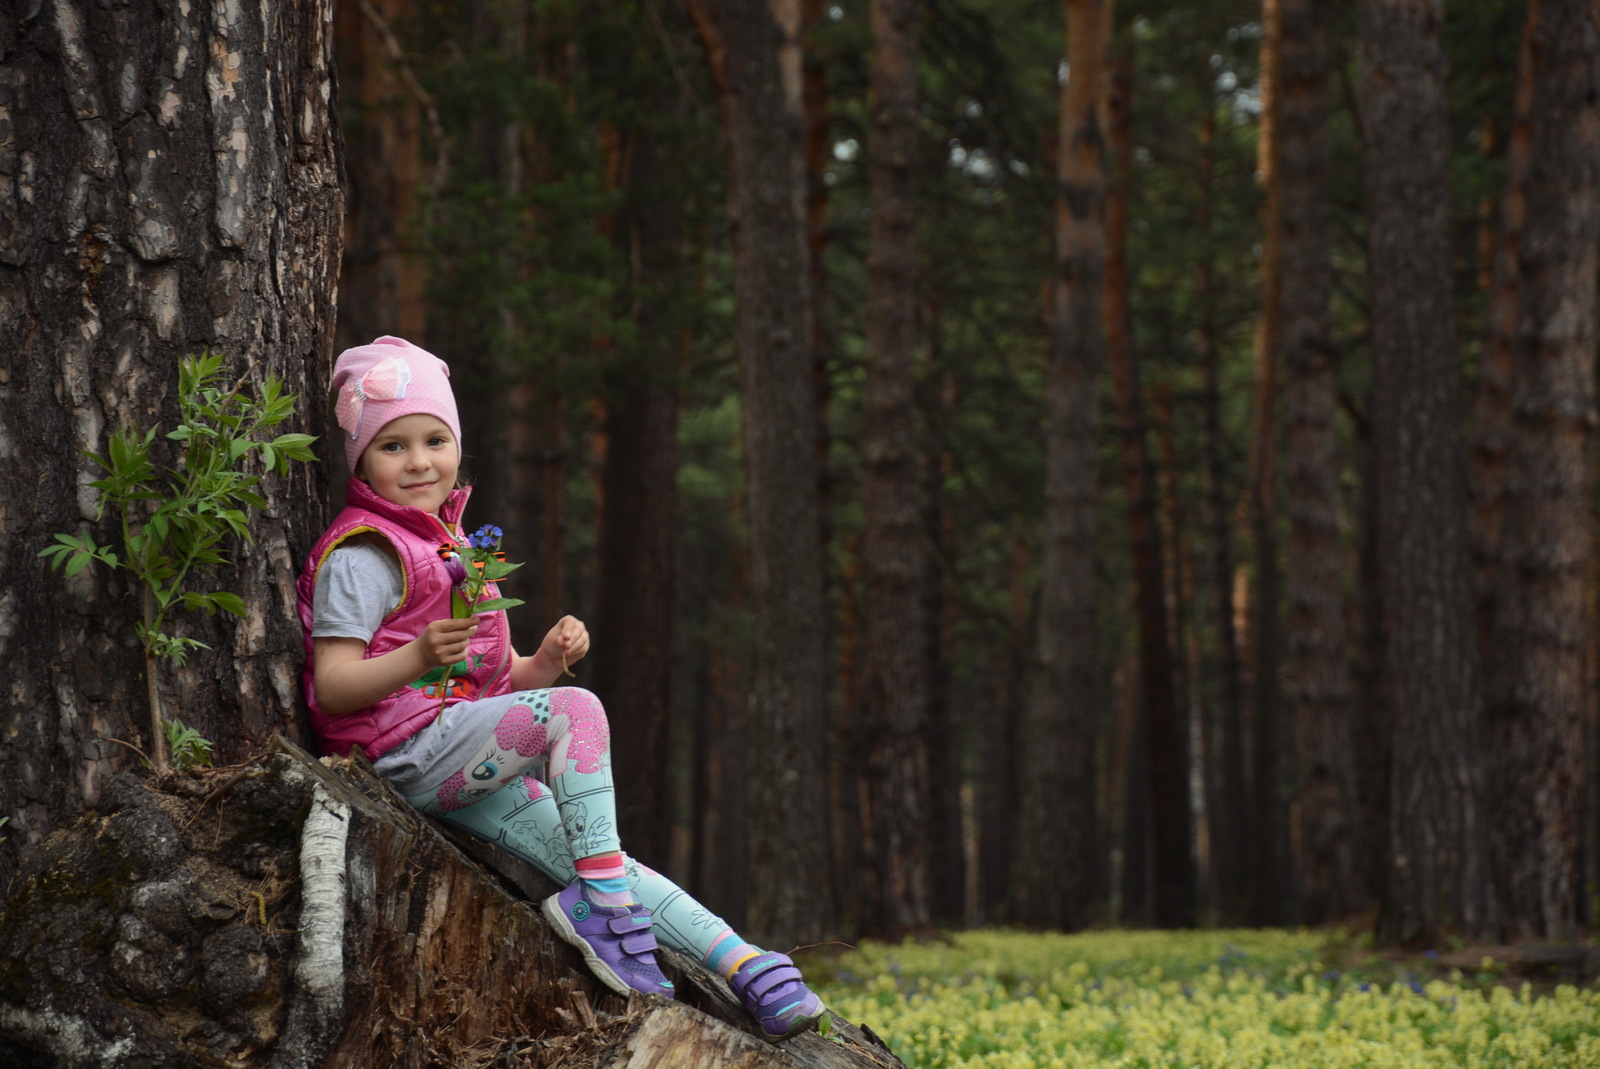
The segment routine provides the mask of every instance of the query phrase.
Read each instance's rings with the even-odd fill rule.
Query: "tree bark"
[[[1112,72],[1109,131],[1116,176],[1108,199],[1105,303],[1108,364],[1118,418],[1118,437],[1134,568],[1134,597],[1139,636],[1139,698],[1146,727],[1140,736],[1148,751],[1148,779],[1141,785],[1149,792],[1155,924],[1164,927],[1187,927],[1195,920],[1195,895],[1187,736],[1179,724],[1172,648],[1170,643],[1163,548],[1157,510],[1157,489],[1147,441],[1147,429],[1133,343],[1127,260],[1127,234],[1132,155],[1132,59],[1128,57]]]
[[[143,665],[134,631],[142,596],[122,574],[92,567],[70,580],[48,573],[35,555],[56,533],[91,529],[102,544],[113,540],[114,516],[95,522],[97,469],[81,451],[102,452],[116,427],[174,427],[178,359],[210,348],[257,397],[269,373],[300,398],[300,414],[283,430],[322,431],[342,207],[333,93],[331,5],[323,3],[232,5],[143,2],[117,8],[56,0],[43,6],[9,2],[0,18],[6,58],[0,76],[0,285],[0,439],[13,445],[0,482],[0,537],[14,549],[0,565],[0,644],[12,698],[0,720],[11,743],[0,760],[0,808],[11,817],[1,857],[10,862],[97,800],[106,778],[135,759],[115,738],[153,750],[140,694]],[[259,747],[278,731],[298,732],[300,642],[293,583],[303,553],[322,526],[323,477],[308,465],[260,483],[268,507],[249,518],[256,542],[213,578],[249,606],[246,620],[182,616],[179,631],[211,645],[159,679],[168,710],[210,739],[224,762]]]
[[[415,17],[413,0],[353,0],[336,6],[337,61],[345,103],[360,119],[345,126],[347,203],[339,287],[343,306],[337,324],[336,347],[340,349],[365,344],[386,333],[421,340],[426,327],[426,263],[415,239],[421,227],[416,207],[423,180],[422,130],[427,116],[437,118],[409,63],[399,36]]]
[[[873,0],[870,6],[873,41],[870,66],[868,167],[871,205],[863,459],[865,660],[863,667],[863,734],[865,745],[862,828],[868,886],[863,932],[891,939],[929,926],[928,854],[931,795],[926,730],[930,706],[924,590],[926,543],[922,464],[915,417],[918,257],[916,231],[919,114],[916,64],[917,0]]]
[[[1525,116],[1528,135],[1525,217],[1518,254],[1518,295],[1510,403],[1512,417],[1489,689],[1487,751],[1492,757],[1494,873],[1504,927],[1511,937],[1569,938],[1577,921],[1585,722],[1593,712],[1591,583],[1594,577],[1596,262],[1600,233],[1600,6],[1591,0],[1539,0],[1529,5],[1525,52],[1534,67],[1531,97]]]
[[[1212,228],[1216,117],[1209,109],[1200,129],[1197,226],[1203,244],[1195,282],[1199,318],[1198,357],[1200,380],[1200,463],[1203,492],[1202,516],[1210,566],[1210,609],[1216,649],[1217,700],[1204,734],[1213,759],[1206,763],[1207,813],[1213,861],[1208,881],[1216,914],[1221,923],[1242,924],[1248,912],[1248,835],[1239,638],[1234,623],[1233,589],[1235,568],[1232,520],[1226,474],[1224,470],[1218,347],[1214,308],[1215,278]],[[1209,62],[1204,70],[1206,94],[1212,93]]]
[[[544,876],[482,842],[443,837],[363,763],[340,759],[325,765],[285,742],[278,752],[229,768],[144,782],[124,773],[110,782],[100,810],[32,854],[0,921],[0,952],[23,968],[0,972],[0,1059],[11,1065],[105,1066],[230,1064],[242,1069],[369,1065],[407,1069],[478,1064],[590,1067],[713,1064],[768,1069],[900,1065],[866,1030],[841,1026],[833,1043],[812,1032],[775,1047],[757,1036],[755,1023],[718,978],[667,949],[658,956],[678,985],[678,1001],[640,995],[625,1001],[594,979],[579,953],[552,933],[534,903],[556,890]]]
[[[1279,64],[1282,94],[1278,145],[1281,195],[1282,358],[1286,374],[1283,398],[1289,550],[1286,580],[1289,696],[1293,711],[1298,767],[1298,896],[1302,921],[1318,925],[1347,916],[1365,904],[1355,862],[1360,850],[1353,763],[1352,698],[1347,659],[1336,418],[1338,357],[1330,339],[1331,258],[1326,181],[1329,165],[1326,119],[1328,8],[1317,0],[1281,0],[1282,36]]]
[[[1449,928],[1480,936],[1489,922],[1478,751],[1482,711],[1473,623],[1455,327],[1450,286],[1448,133],[1440,0],[1366,0],[1361,13],[1362,115],[1366,137],[1369,265],[1379,576],[1385,607],[1381,685],[1393,729],[1392,778],[1385,855],[1389,862],[1379,935],[1390,942],[1431,942]]]
[[[831,881],[827,821],[827,676],[816,445],[817,396],[810,325],[809,266],[804,206],[802,135],[798,82],[790,93],[779,58],[783,34],[764,0],[688,0],[709,61],[724,125],[735,277],[735,342],[739,358],[742,431],[750,528],[750,591],[753,610],[754,664],[749,688],[752,764],[768,772],[751,778],[751,936],[806,944],[831,936]]]
[[[1096,695],[1095,586],[1099,385],[1105,354],[1103,307],[1106,246],[1106,102],[1112,0],[1064,0],[1066,53],[1071,74],[1061,88],[1056,162],[1055,271],[1049,287],[1044,548],[1032,687],[1021,719],[1016,836],[1009,891],[1009,914],[1014,923],[1071,929],[1086,925],[1103,894],[1104,868],[1096,807],[1094,751]]]
[[[633,800],[622,803],[618,816],[624,843],[641,856],[670,858],[671,797],[670,721],[678,544],[677,437],[681,370],[690,338],[688,319],[676,311],[686,307],[686,231],[677,187],[663,181],[676,149],[665,132],[642,123],[622,132],[622,158],[627,161],[623,209],[614,234],[624,261],[631,265],[627,297],[635,342],[617,354],[609,373],[612,399],[606,410],[606,440],[595,660],[590,672],[608,705],[617,710],[629,729],[612,736],[617,781],[640,785]],[[663,111],[683,110],[675,85],[664,79],[657,90]]]
[[[1254,550],[1254,583],[1249,606],[1251,765],[1246,830],[1251,921],[1260,924],[1284,923],[1293,900],[1289,877],[1287,802],[1284,779],[1285,727],[1280,674],[1282,663],[1282,568],[1279,535],[1280,367],[1283,330],[1281,257],[1282,219],[1282,179],[1278,163],[1282,95],[1278,69],[1282,41],[1281,0],[1264,0],[1261,55],[1262,125],[1258,145],[1258,172],[1265,189],[1263,254],[1261,260],[1262,307],[1255,338],[1256,369],[1252,421],[1249,521]]]

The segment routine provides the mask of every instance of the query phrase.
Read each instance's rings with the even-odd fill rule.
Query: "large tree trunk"
[[[10,742],[0,760],[0,809],[10,816],[4,855],[24,854],[98,798],[106,778],[135,760],[118,739],[153,750],[134,624],[140,619],[140,593],[123,574],[90,569],[69,580],[47,574],[35,554],[57,533],[90,528],[101,543],[116,539],[116,517],[95,521],[98,470],[82,451],[105,452],[111,431],[175,426],[178,358],[208,349],[227,355],[230,370],[256,396],[271,373],[302,399],[289,431],[322,431],[342,207],[333,99],[331,5],[325,3],[201,4],[143,2],[118,7],[54,0],[49,4],[6,3],[0,18],[0,95],[9,102],[0,143],[0,435],[14,450],[0,477],[0,537],[12,550],[0,564],[0,646],[11,696],[0,722]],[[292,584],[303,553],[322,524],[323,481],[312,465],[260,484],[269,507],[249,519],[256,543],[213,578],[249,606],[245,621],[182,617],[177,630],[211,644],[181,670],[159,669],[167,709],[211,739],[223,761],[260,748],[275,732],[295,731],[301,642]]]
[[[1164,927],[1187,927],[1195,920],[1195,893],[1187,734],[1179,722],[1172,646],[1170,642],[1164,558],[1157,508],[1157,488],[1149,451],[1143,401],[1133,343],[1127,257],[1128,207],[1132,169],[1132,59],[1117,63],[1110,93],[1110,142],[1117,176],[1108,200],[1105,302],[1107,357],[1118,419],[1118,438],[1134,568],[1134,598],[1139,637],[1138,693],[1145,729],[1137,735],[1148,749],[1147,778],[1130,781],[1130,789],[1143,789],[1149,796],[1155,924]]]
[[[750,935],[806,944],[832,936],[830,855],[827,828],[827,667],[816,445],[817,400],[809,300],[810,269],[804,211],[802,132],[798,85],[789,93],[779,55],[783,34],[764,0],[691,0],[690,7],[709,59],[724,124],[735,280],[736,325],[750,538],[754,665],[749,688],[752,760],[767,773],[751,778]]]
[[[1518,295],[1510,403],[1513,420],[1509,445],[1489,693],[1487,752],[1493,755],[1494,865],[1501,914],[1508,934],[1518,937],[1568,938],[1577,920],[1585,721],[1594,708],[1590,651],[1594,568],[1596,260],[1600,234],[1600,10],[1592,0],[1540,0],[1529,5],[1525,52],[1533,66],[1532,92],[1526,116],[1528,143],[1524,224],[1518,254]]]
[[[775,1047],[758,1038],[753,1020],[716,977],[669,950],[659,956],[678,984],[678,1001],[640,995],[625,1001],[595,981],[578,952],[551,933],[535,902],[556,890],[544,876],[492,847],[466,838],[446,840],[363,763],[340,759],[327,765],[284,742],[277,752],[231,768],[144,782],[124,773],[110,781],[100,809],[34,852],[0,921],[0,953],[23,968],[0,973],[0,1060],[9,1065],[53,1065],[64,1068],[226,1064],[247,1069],[378,1066],[394,1069],[473,1065],[598,1067],[709,1064],[769,1069],[900,1065],[868,1032],[842,1026],[834,1043],[812,1032]]]
[[[916,424],[917,270],[916,210],[919,121],[916,62],[917,0],[873,0],[870,6],[873,40],[870,69],[868,162],[871,208],[866,349],[867,374],[863,436],[865,529],[863,543],[865,642],[862,717],[864,748],[862,830],[868,886],[863,932],[894,939],[929,925],[928,848],[931,795],[926,729],[929,712],[929,673],[924,596],[925,544],[922,468]]]
[[[1362,9],[1363,113],[1366,147],[1374,431],[1379,565],[1385,612],[1380,684],[1394,733],[1389,821],[1383,854],[1390,860],[1379,932],[1391,942],[1431,941],[1449,926],[1482,935],[1489,920],[1478,756],[1481,712],[1466,529],[1465,478],[1454,318],[1450,285],[1448,132],[1440,0],[1366,0]]]
[[[1299,805],[1299,897],[1303,922],[1319,924],[1345,916],[1364,904],[1356,867],[1359,847],[1353,760],[1352,699],[1346,655],[1343,562],[1336,426],[1338,361],[1330,339],[1331,262],[1326,184],[1329,156],[1326,125],[1328,11],[1319,0],[1281,0],[1282,46],[1278,57],[1281,95],[1278,158],[1283,222],[1279,249],[1282,281],[1286,503],[1290,531],[1287,576],[1289,685],[1297,741]]]
[[[1096,698],[1095,587],[1099,389],[1105,351],[1103,308],[1106,244],[1106,103],[1112,0],[1064,0],[1066,50],[1070,73],[1060,92],[1055,239],[1056,269],[1049,287],[1049,307],[1044,548],[1033,683],[1020,724],[1017,814],[1009,894],[1009,920],[1023,924],[1071,929],[1087,924],[1102,896],[1104,867],[1096,808],[1094,747]]]

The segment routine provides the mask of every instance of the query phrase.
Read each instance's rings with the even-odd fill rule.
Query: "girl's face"
[[[385,425],[363,451],[355,475],[368,483],[379,496],[393,504],[414,506],[436,515],[455,487],[460,455],[458,445],[447,425],[435,416],[419,413],[398,418]]]

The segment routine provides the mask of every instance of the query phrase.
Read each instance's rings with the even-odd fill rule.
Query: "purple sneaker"
[[[653,953],[659,945],[652,932],[653,916],[644,906],[610,907],[593,904],[581,879],[542,902],[542,910],[559,935],[580,950],[594,975],[613,991],[626,997],[632,990],[674,998],[674,986],[659,968]]]
[[[788,956],[774,952],[766,952],[747,962],[737,970],[729,985],[758,1022],[766,1039],[775,1043],[788,1039],[814,1026],[825,1011],[822,1001],[806,986],[799,970]]]

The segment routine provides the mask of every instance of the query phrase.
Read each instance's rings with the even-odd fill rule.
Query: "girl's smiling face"
[[[458,444],[448,426],[435,416],[418,412],[392,421],[382,428],[363,451],[355,472],[381,497],[394,504],[414,506],[436,515],[455,487],[460,458]]]

